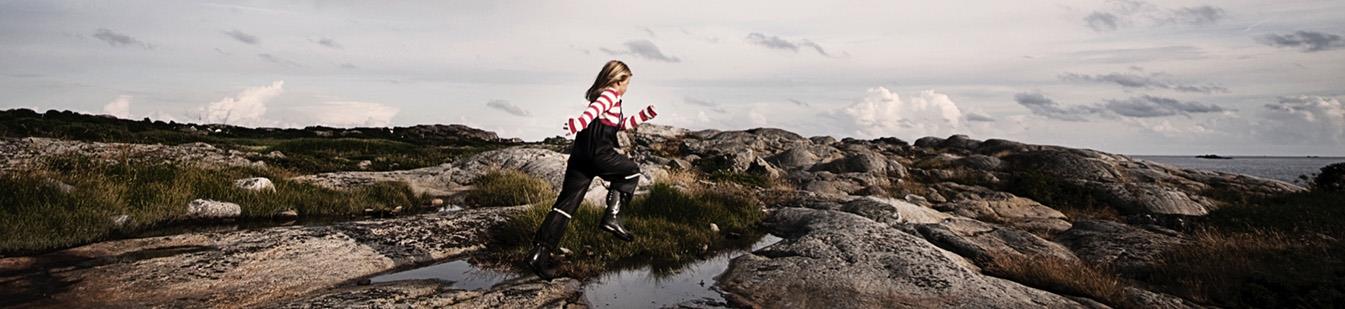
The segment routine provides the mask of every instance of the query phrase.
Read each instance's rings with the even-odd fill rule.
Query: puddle
[[[419,268],[377,276],[369,280],[374,283],[406,280],[429,279],[444,282],[454,288],[469,290],[477,290],[486,289],[518,275],[511,273],[479,268],[462,259]]]
[[[781,238],[767,234],[751,246],[750,250],[738,250],[725,252],[712,258],[688,265],[679,272],[671,275],[657,275],[648,268],[629,270],[606,274],[588,283],[584,288],[584,295],[592,308],[648,308],[675,307],[679,305],[706,306],[728,306],[721,294],[714,289],[715,278],[725,271],[731,259],[744,254],[778,242]]]
[[[697,307],[727,307],[728,305],[720,293],[714,288],[715,278],[725,271],[731,259],[743,254],[777,243],[782,238],[766,234],[746,249],[726,251],[713,257],[683,266],[673,274],[656,272],[650,267],[608,273],[584,283],[583,292],[590,306],[596,308],[639,308],[687,305]],[[479,268],[464,260],[456,260],[448,262],[374,277],[369,280],[374,283],[408,280],[425,279],[441,281],[454,288],[468,290],[488,289],[500,283],[518,278],[523,275],[516,273]]]

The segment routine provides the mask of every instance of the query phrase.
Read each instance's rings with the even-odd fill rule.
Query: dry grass
[[[1345,252],[1338,240],[1325,238],[1321,235],[1290,235],[1273,231],[1230,232],[1213,229],[1203,229],[1193,233],[1193,243],[1164,253],[1160,262],[1147,268],[1135,271],[1135,276],[1166,292],[1203,303],[1232,307],[1330,307],[1345,299],[1345,263],[1341,259]]]
[[[994,257],[986,271],[993,275],[1004,278],[1029,286],[1061,294],[1087,297],[1112,306],[1121,307],[1125,305],[1124,298],[1126,285],[1123,280],[1110,271],[1084,264],[1080,262],[1045,256],[1028,257],[1012,255],[999,255]]]

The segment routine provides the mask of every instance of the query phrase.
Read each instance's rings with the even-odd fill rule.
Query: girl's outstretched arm
[[[654,105],[650,105],[643,109],[636,115],[634,115],[624,118],[620,127],[623,130],[632,130],[638,127],[642,123],[652,119],[658,115],[654,108]]]
[[[571,135],[576,134],[590,123],[598,116],[610,109],[612,105],[620,100],[620,96],[615,90],[609,89],[605,89],[599,97],[588,105],[584,113],[577,117],[569,118],[564,128]]]

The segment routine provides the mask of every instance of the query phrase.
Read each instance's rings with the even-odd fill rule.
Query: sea
[[[1264,156],[1232,157],[1232,159],[1210,159],[1198,158],[1194,156],[1165,156],[1129,155],[1129,157],[1177,166],[1183,168],[1209,170],[1250,175],[1266,178],[1282,180],[1287,182],[1302,184],[1299,175],[1314,176],[1322,167],[1335,163],[1345,162],[1345,157],[1276,157]]]

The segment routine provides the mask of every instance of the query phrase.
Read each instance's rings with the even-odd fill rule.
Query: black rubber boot
[[[533,248],[528,254],[526,261],[528,268],[538,276],[545,280],[549,280],[553,278],[555,274],[550,270],[551,250],[547,245],[540,243],[536,243]]]
[[[618,214],[623,206],[628,206],[632,198],[632,194],[613,190],[608,192],[607,201],[607,207],[600,224],[600,228],[612,234],[616,237],[624,241],[633,241],[634,236],[621,226],[621,221]]]

